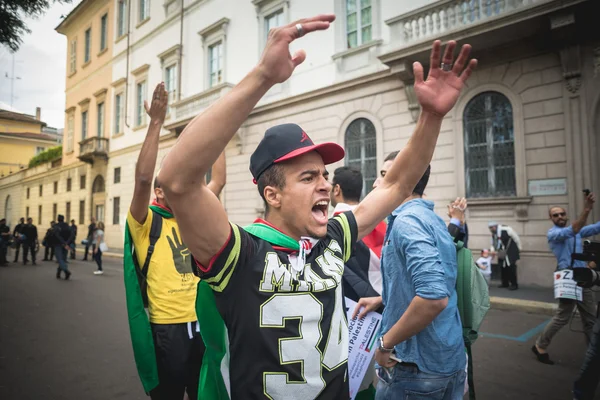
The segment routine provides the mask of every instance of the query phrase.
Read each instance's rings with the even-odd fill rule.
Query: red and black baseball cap
[[[331,142],[315,145],[310,138],[301,127],[295,124],[281,124],[268,129],[263,138],[250,158],[250,170],[256,183],[259,178],[268,168],[274,164],[297,157],[312,151],[315,151],[320,154],[325,164],[329,164],[334,163],[344,158],[345,152],[343,148],[337,144]]]

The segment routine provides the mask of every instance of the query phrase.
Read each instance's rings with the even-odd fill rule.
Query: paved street
[[[14,264],[7,268],[0,268],[0,399],[14,400],[33,399],[145,399],[135,370],[127,325],[120,259],[107,259],[103,276],[93,276],[94,263],[77,261],[70,264],[73,274],[71,281],[57,280],[55,276],[56,263],[42,262],[37,266]],[[565,329],[558,334],[550,350],[552,358],[558,363],[554,366],[542,365],[535,360],[530,348],[540,330],[549,317],[518,312],[491,310],[483,328],[485,336],[479,339],[474,348],[475,375],[478,399],[522,399],[559,400],[570,399],[570,388],[582,360],[585,348],[582,334]],[[575,321],[572,328],[580,330],[579,321]]]

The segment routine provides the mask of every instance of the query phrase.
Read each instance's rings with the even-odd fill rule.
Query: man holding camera
[[[557,271],[569,268],[587,268],[585,261],[572,260],[572,253],[583,253],[583,239],[600,233],[600,222],[588,226],[584,226],[589,214],[593,208],[596,196],[592,193],[586,192],[584,210],[576,221],[572,225],[567,226],[568,219],[566,210],[561,207],[552,207],[549,211],[550,218],[554,225],[548,232],[547,236],[549,245],[557,260]],[[532,349],[538,360],[545,364],[554,364],[546,350],[555,334],[568,323],[574,307],[577,307],[582,319],[586,340],[589,344],[596,317],[593,293],[590,288],[584,288],[582,301],[560,298],[556,314],[544,330]]]

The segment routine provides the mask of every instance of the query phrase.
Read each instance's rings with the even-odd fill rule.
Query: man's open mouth
[[[312,213],[314,217],[317,221],[318,222],[322,224],[326,224],[328,219],[328,210],[329,202],[325,200],[321,200],[316,203],[315,204],[312,208]]]

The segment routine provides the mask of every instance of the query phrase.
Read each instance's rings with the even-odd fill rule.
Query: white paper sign
[[[578,284],[573,279],[573,270],[566,269],[554,272],[554,297],[558,299],[570,299],[575,300],[582,301],[582,288],[576,285]]]
[[[381,323],[381,315],[375,312],[371,312],[361,319],[356,318],[352,319],[352,315],[357,303],[345,297],[347,312],[347,316],[349,323],[349,349],[348,368],[350,392],[350,399],[353,400],[356,396],[377,348],[377,339],[379,334]]]

